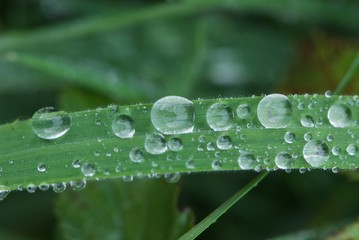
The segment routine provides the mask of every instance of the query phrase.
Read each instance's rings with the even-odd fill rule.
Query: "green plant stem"
[[[356,73],[359,68],[359,52],[358,52],[355,57],[351,65],[344,76],[341,81],[337,87],[334,92],[334,94],[340,94],[348,84],[353,78],[353,77]]]
[[[213,212],[205,218],[193,228],[181,237],[179,240],[189,240],[194,239],[197,237],[206,229],[211,225],[230,208],[239,200],[255,187],[268,175],[268,171],[258,175],[258,176],[246,185],[220,206]]]

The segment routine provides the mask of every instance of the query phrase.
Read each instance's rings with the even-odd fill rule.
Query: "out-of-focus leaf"
[[[165,240],[176,239],[190,228],[192,221],[192,216],[188,208],[179,213],[175,205],[178,192],[178,187],[174,184],[170,184],[160,180],[147,180],[135,181],[131,183],[124,183],[117,180],[113,181],[98,182],[88,185],[85,190],[76,192],[70,191],[60,195],[55,209],[60,221],[60,228],[65,239],[130,239],[134,240],[139,239],[146,239]]]
[[[359,239],[359,221],[357,221],[347,225],[340,230],[326,238],[328,240],[352,240]]]

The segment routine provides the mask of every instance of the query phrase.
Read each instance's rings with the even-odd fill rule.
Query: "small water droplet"
[[[332,96],[332,92],[329,90],[328,89],[325,93],[325,97],[327,98],[331,98]]]
[[[230,150],[228,149],[232,148],[232,141],[230,137],[225,135],[223,136],[219,136],[217,139],[216,143],[218,148],[222,150]]]
[[[213,160],[211,164],[212,169],[215,170],[220,170],[222,167],[222,163],[218,160]]]
[[[194,127],[195,111],[193,105],[191,101],[185,98],[177,96],[167,96],[156,101],[152,108],[151,113],[151,121],[154,127],[159,131],[164,134],[179,134],[188,133],[192,132]]]
[[[113,104],[109,104],[111,105],[108,105],[107,110],[109,114],[115,114],[118,110],[119,109],[118,105]]]
[[[308,141],[312,140],[313,137],[311,133],[305,133],[304,136],[304,140],[308,142]]]
[[[222,103],[215,103],[211,105],[207,111],[206,115],[206,119],[209,126],[215,131],[225,131],[229,129],[232,125],[233,114],[232,110],[229,105]]]
[[[333,173],[338,173],[339,172],[339,168],[337,167],[333,167],[332,170]]]
[[[258,118],[261,124],[266,128],[283,128],[288,125],[292,118],[292,105],[288,98],[281,94],[272,94],[263,98],[259,103],[257,108],[257,112]]]
[[[131,176],[123,176],[122,178],[124,182],[132,182],[134,180],[134,176],[130,175]]]
[[[237,114],[238,117],[242,119],[245,119],[249,117],[250,113],[250,108],[248,104],[240,104],[237,108],[236,110]]]
[[[37,166],[37,168],[38,172],[42,173],[46,172],[46,168],[45,164],[41,163]]]
[[[164,176],[165,180],[170,183],[175,183],[179,181],[181,176],[179,173],[165,173]]]
[[[308,115],[305,115],[301,117],[301,125],[304,127],[313,127],[315,126],[315,122],[312,116]]]
[[[290,143],[290,144],[294,142],[296,138],[296,135],[292,132],[286,132],[284,136],[284,138],[285,142]]]
[[[334,136],[332,134],[328,134],[327,137],[327,141],[332,142],[334,140]]]
[[[334,127],[343,128],[349,126],[351,122],[351,115],[352,117],[351,111],[348,107],[342,104],[335,104],[331,106],[328,111],[328,119],[332,126],[333,125]]]
[[[37,187],[42,191],[47,191],[49,188],[49,184],[48,184],[44,182],[42,183]]]
[[[322,166],[328,161],[329,157],[329,148],[327,144],[321,141],[313,140],[312,140],[307,143],[306,144],[303,149],[303,155],[305,160],[313,167],[320,167]]]
[[[89,163],[87,162],[83,164],[81,168],[81,172],[82,172],[84,176],[89,177],[90,177],[94,176],[95,172],[96,172],[95,167],[92,163]]]
[[[347,153],[352,156],[355,156],[358,152],[358,147],[354,144],[349,144],[346,149]]]
[[[35,186],[37,185],[32,184],[28,184],[26,187],[27,192],[30,193],[35,193],[37,187]]]
[[[66,183],[60,182],[62,183],[51,184],[53,185],[51,185],[54,192],[56,193],[60,193],[65,191],[66,189]]]
[[[214,151],[215,149],[215,144],[211,142],[208,142],[207,145],[207,150],[210,151]]]
[[[70,183],[70,187],[71,185],[72,189],[76,191],[84,189],[86,186],[86,179],[81,179],[83,180],[71,181]]]
[[[238,163],[241,169],[246,170],[254,169],[257,163],[255,157],[250,153],[243,153],[239,156],[238,161]]]
[[[78,159],[76,159],[72,161],[72,164],[73,168],[80,168],[81,166],[81,161]]]
[[[131,161],[135,163],[142,163],[144,161],[144,157],[143,152],[141,149],[137,148],[133,148],[130,152],[129,156]]]
[[[181,151],[183,148],[183,144],[180,138],[174,137],[169,140],[168,145],[169,150],[177,152],[177,151]]]
[[[294,164],[294,160],[290,154],[286,152],[283,151],[276,155],[275,160],[276,166],[281,169],[291,169]]]
[[[337,146],[334,146],[332,149],[332,151],[333,155],[337,156],[340,155],[341,151],[341,148]]]
[[[34,133],[40,138],[49,140],[58,138],[62,136],[70,129],[71,123],[71,118],[69,114],[63,111],[58,111],[52,107],[46,107],[39,110],[33,115],[32,120],[32,128]]]
[[[0,201],[4,200],[6,198],[10,192],[10,191],[5,190],[1,190],[0,193]]]
[[[147,152],[151,154],[156,155],[164,153],[167,149],[167,146],[166,141],[163,135],[158,133],[151,133],[146,136],[144,144],[144,147]]]
[[[120,115],[118,116],[113,120],[112,125],[112,130],[114,134],[118,137],[123,138],[132,138],[135,132],[135,127],[133,119],[130,116],[121,114],[123,115]]]
[[[194,160],[190,159],[191,160],[187,160],[186,163],[186,168],[189,169],[195,169],[195,164]]]

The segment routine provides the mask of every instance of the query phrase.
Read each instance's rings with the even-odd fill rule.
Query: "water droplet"
[[[130,152],[129,156],[131,161],[135,163],[142,163],[144,160],[143,151],[141,149],[137,148],[133,148]]]
[[[291,120],[292,116],[292,104],[286,96],[279,94],[272,94],[263,98],[259,103],[257,108],[257,112],[258,118],[260,122],[264,127],[269,128],[282,128],[286,127]]]
[[[214,151],[215,149],[215,144],[211,142],[208,142],[207,145],[207,150],[210,151]]]
[[[308,115],[305,115],[301,117],[301,125],[304,127],[313,127],[315,126],[315,122],[312,116]]]
[[[1,190],[0,193],[0,201],[4,200],[6,198],[10,192],[10,191],[5,190]]]
[[[54,192],[56,193],[60,193],[65,191],[66,189],[66,183],[55,183],[57,184],[53,184],[51,185]]]
[[[167,182],[171,183],[175,183],[179,181],[181,176],[179,173],[167,173],[163,175],[165,176],[164,177]]]
[[[113,104],[109,104],[111,105],[108,105],[107,109],[108,113],[113,114],[115,114],[118,110],[119,109],[118,105]]]
[[[80,168],[81,166],[81,161],[78,159],[76,159],[72,161],[72,164],[73,168]]]
[[[327,161],[329,158],[329,148],[327,144],[321,141],[313,140],[312,140],[307,143],[306,144],[303,149],[303,155],[305,160],[313,167],[320,167],[324,165]]]
[[[123,176],[122,178],[124,182],[132,182],[134,180],[134,176],[130,175],[131,176]]]
[[[225,135],[226,136],[219,136],[217,139],[216,143],[218,148],[222,150],[227,150],[231,148],[232,148],[232,141],[230,137]]]
[[[222,167],[222,163],[218,160],[213,160],[211,164],[212,169],[215,170],[220,170]]]
[[[92,163],[89,163],[87,162],[83,164],[81,168],[81,172],[82,172],[84,176],[89,177],[90,177],[94,176],[95,172],[96,172],[95,167]]]
[[[135,128],[133,119],[130,116],[126,115],[119,115],[113,120],[112,125],[112,130],[114,134],[118,137],[123,138],[132,138],[135,132]]]
[[[37,185],[32,184],[28,184],[26,187],[27,192],[30,193],[35,193],[37,187],[35,186]]]
[[[242,119],[245,119],[249,117],[250,113],[250,108],[248,104],[242,104],[238,106],[236,110],[237,114],[238,117]]]
[[[351,110],[346,106],[342,104],[335,104],[331,106],[328,111],[328,117],[329,121],[334,127],[343,128],[349,126],[351,122]]]
[[[178,137],[174,137],[169,140],[168,145],[169,150],[177,152],[177,151],[181,151],[183,147],[183,145],[181,139],[177,138]]]
[[[163,135],[158,133],[151,133],[146,136],[144,143],[144,147],[145,149],[148,153],[156,155],[164,153],[167,149],[167,146],[166,141]]]
[[[45,164],[41,163],[37,166],[38,173],[39,171],[41,173],[46,172],[46,168]]]
[[[338,173],[339,172],[339,168],[337,167],[333,167],[332,170],[333,173]]]
[[[290,132],[286,132],[284,136],[284,138],[285,142],[290,143],[290,144],[294,142],[296,138],[296,135],[294,133]]]
[[[256,165],[256,161],[255,156],[250,153],[243,153],[239,156],[238,161],[238,163],[241,169],[246,170],[254,169]]]
[[[34,133],[40,138],[49,140],[58,138],[62,136],[70,129],[71,123],[71,119],[69,114],[63,111],[56,111],[56,109],[52,107],[46,107],[39,110],[33,115],[32,120],[32,128]]]
[[[186,168],[189,169],[195,169],[195,163],[193,159],[189,159],[191,160],[187,160],[186,163]]]
[[[334,140],[334,136],[332,134],[328,134],[327,137],[327,141],[332,142]]]
[[[232,125],[233,114],[232,110],[229,105],[222,103],[216,103],[211,105],[207,111],[206,115],[206,119],[209,126],[215,131],[225,131],[229,129]]]
[[[42,182],[44,183],[42,183],[37,187],[42,191],[47,191],[49,188],[49,184]]]
[[[164,134],[179,134],[188,133],[192,132],[194,127],[195,111],[193,105],[191,101],[185,98],[177,96],[167,96],[156,101],[152,108],[151,113],[151,121],[154,127],[159,131]]]
[[[290,154],[286,152],[280,152],[280,153],[276,155],[275,160],[276,166],[281,169],[288,169],[292,168],[293,164],[294,164],[294,160]]]
[[[340,155],[341,151],[341,148],[337,146],[334,146],[332,149],[332,151],[333,155],[337,156]]]
[[[355,156],[358,152],[358,147],[354,144],[349,144],[346,149],[347,153],[352,156]]]
[[[82,179],[82,180],[75,181],[71,181],[70,184],[70,185],[72,188],[72,189],[76,191],[84,189],[86,186],[86,179]]]
[[[305,133],[304,136],[304,140],[308,142],[308,141],[312,140],[313,137],[311,133]]]
[[[329,90],[328,89],[325,93],[325,97],[330,98],[332,97],[332,92]]]

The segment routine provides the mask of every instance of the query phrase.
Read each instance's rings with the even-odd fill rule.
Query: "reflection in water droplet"
[[[89,177],[90,177],[94,176],[95,172],[96,172],[95,167],[92,163],[89,163],[87,162],[83,164],[81,168],[81,172],[82,172],[84,176]]]
[[[194,127],[195,111],[193,105],[191,101],[185,98],[176,96],[167,96],[156,101],[152,108],[151,113],[151,121],[154,127],[159,131],[164,134],[179,134],[188,133],[192,132]]]
[[[249,117],[250,113],[250,108],[248,104],[242,104],[238,106],[236,112],[237,112],[237,116],[242,119],[245,119]]]
[[[229,129],[232,125],[233,114],[232,110],[229,105],[222,103],[216,103],[211,105],[207,111],[206,115],[206,119],[209,126],[215,131],[225,131]]]
[[[301,117],[301,123],[303,127],[313,127],[315,126],[315,122],[312,116],[308,115],[305,115]]]
[[[351,122],[351,115],[352,117],[351,111],[348,107],[342,104],[335,104],[331,106],[328,111],[328,119],[332,126],[333,125],[335,127],[341,128],[349,126]]]
[[[39,110],[33,115],[32,120],[32,128],[34,133],[40,138],[49,140],[58,138],[62,136],[70,129],[71,123],[71,119],[69,114],[63,111],[56,111],[56,109],[52,107],[46,107]]]
[[[145,149],[148,153],[153,154],[155,155],[164,153],[167,149],[167,146],[166,141],[163,135],[158,133],[151,133],[146,136],[144,144]]]
[[[256,165],[256,161],[255,156],[250,153],[243,153],[239,156],[238,161],[238,163],[241,169],[246,170],[254,169]]]
[[[232,148],[232,141],[230,137],[225,135],[226,136],[219,136],[217,139],[216,143],[218,148],[222,150],[227,150],[231,148]]]
[[[292,116],[292,104],[286,96],[279,94],[272,94],[263,98],[259,103],[257,108],[257,112],[258,118],[260,122],[264,127],[269,128],[282,128],[286,127],[291,120]]]
[[[114,134],[118,137],[123,138],[132,138],[135,132],[135,127],[133,119],[130,116],[126,115],[119,115],[113,120],[112,125],[112,130]]]
[[[183,145],[181,139],[176,137],[174,137],[169,140],[168,145],[169,150],[177,152],[177,151],[181,151],[183,147]]]
[[[290,154],[286,152],[280,152],[280,153],[276,155],[275,160],[276,166],[281,169],[288,169],[292,168],[294,164],[294,160]]]
[[[303,155],[305,160],[313,167],[320,167],[322,166],[328,161],[329,157],[329,148],[327,144],[321,141],[313,140],[311,140],[304,146],[303,151]]]
[[[141,149],[137,148],[133,148],[130,152],[129,156],[131,161],[135,163],[142,163],[144,160],[143,151]]]

